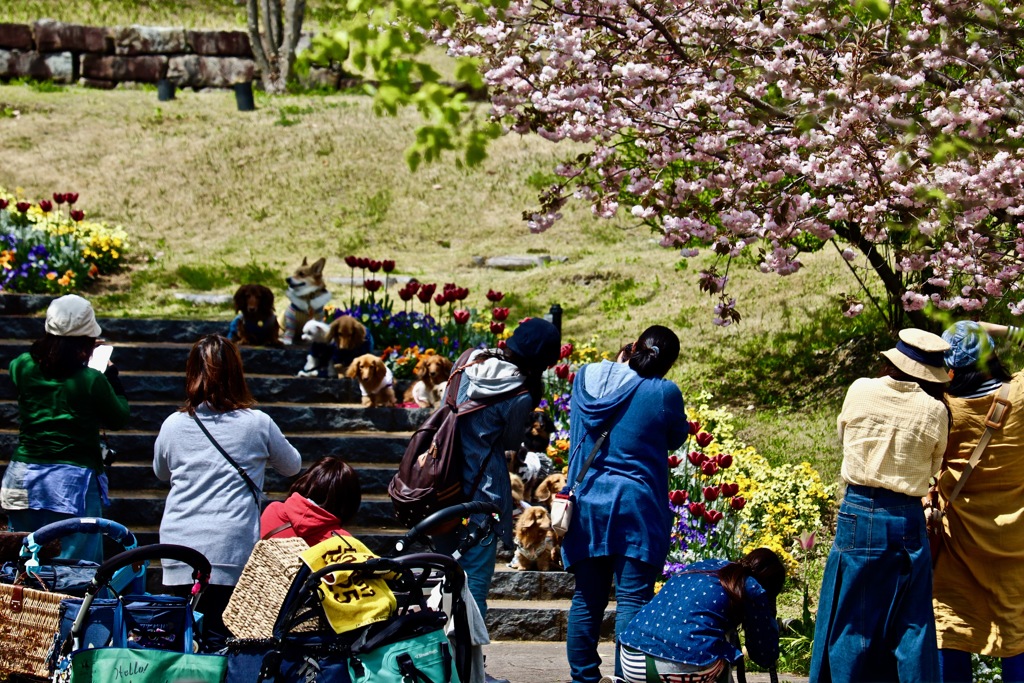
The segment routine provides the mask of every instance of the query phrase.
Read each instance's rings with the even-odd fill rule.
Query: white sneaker
[[[600,679],[599,683],[627,683],[625,679],[620,678],[613,676],[605,676]]]

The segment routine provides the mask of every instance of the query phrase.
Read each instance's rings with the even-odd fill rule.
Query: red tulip
[[[570,371],[570,366],[567,364],[559,364],[554,367],[555,375],[560,379],[567,379]]]
[[[718,522],[724,517],[723,513],[717,510],[706,510],[703,514],[704,519],[710,524],[714,525]]]
[[[727,497],[731,497],[736,495],[739,491],[739,484],[734,482],[732,483],[723,483],[721,486],[721,492],[723,496]]]
[[[467,288],[458,288],[455,292],[455,298],[460,301],[465,300],[469,295],[471,291]]]
[[[421,286],[419,282],[415,279],[411,279],[404,287],[409,290],[413,295],[418,292]]]
[[[367,267],[370,272],[375,273],[381,269],[382,265],[381,261],[373,260],[368,260]]]
[[[40,209],[45,213],[49,212],[53,209],[53,205],[51,201],[47,200],[40,200],[39,205]]]
[[[690,503],[688,506],[688,510],[691,516],[696,517],[700,517],[704,515],[705,511],[705,507],[704,503]]]
[[[733,463],[734,457],[730,454],[719,454],[717,457],[717,461],[721,469],[725,469],[729,468]]]
[[[443,287],[442,291],[446,292],[453,291],[458,289],[458,286],[454,283],[445,283]]]
[[[504,296],[502,292],[489,289],[486,295],[487,299],[492,302],[500,302]]]
[[[379,280],[373,279],[368,279],[364,281],[364,287],[372,293],[377,291],[383,286],[383,282]]]
[[[497,344],[497,348],[503,350],[507,348],[507,343],[506,341],[502,339],[503,340],[499,340]]]
[[[454,319],[456,324],[463,325],[469,322],[470,316],[470,311],[465,309],[456,309],[453,313]]]
[[[70,211],[70,216],[74,221],[79,222],[83,220],[85,216],[84,211],[77,210]]]
[[[418,298],[421,303],[427,304],[430,302],[432,294],[428,290],[424,288],[419,291],[417,295]]]
[[[398,294],[402,301],[408,302],[412,299],[414,295],[413,291],[406,287],[399,290]]]
[[[687,457],[690,463],[696,467],[700,467],[704,462],[708,460],[708,457],[704,454],[697,451],[691,451]]]
[[[505,328],[505,323],[496,321],[490,321],[490,327],[491,333],[497,335],[501,334]]]
[[[3,210],[7,208],[9,204],[8,200],[0,198],[0,210]]]
[[[358,258],[353,255],[350,255],[345,257],[344,261],[349,267],[355,269],[358,265]]]
[[[505,321],[510,313],[509,308],[496,307],[492,309],[492,316],[494,320],[499,321]]]
[[[53,199],[56,204],[60,205],[64,203],[66,199],[66,195],[63,193],[53,193]]]
[[[79,197],[79,193],[72,193],[68,192],[70,193],[65,193],[65,199],[70,206],[76,203]]]
[[[684,490],[674,490],[669,492],[669,500],[673,505],[682,506],[687,500],[688,496],[688,492]]]
[[[390,273],[394,271],[396,264],[394,260],[382,260],[382,268],[385,273]]]
[[[699,432],[696,436],[696,441],[699,446],[703,448],[708,446],[712,442],[714,437],[708,432]]]
[[[570,357],[573,352],[574,348],[571,343],[566,343],[561,346],[560,355],[560,359],[565,359]]]
[[[567,379],[568,383],[573,383],[576,376],[576,372],[571,372]]]
[[[710,486],[706,487],[703,487],[702,491],[704,499],[710,502],[716,500],[719,496],[720,492],[719,487],[715,486]]]
[[[679,456],[673,454],[668,456],[668,461],[669,467],[673,469],[679,466],[683,461]]]
[[[26,213],[31,206],[30,202],[16,202],[16,209],[22,213]]]
[[[433,283],[429,284],[425,284],[420,286],[420,291],[423,292],[425,291],[428,300],[433,296],[437,288],[437,285]]]
[[[730,501],[730,507],[734,510],[742,510],[745,506],[747,502],[745,498],[741,496],[734,496]]]
[[[700,430],[702,424],[698,421],[688,421],[689,429],[689,434],[697,434]]]
[[[434,298],[434,302],[439,306],[443,306],[447,301],[447,296],[443,293],[438,293]]]
[[[719,468],[717,462],[711,460],[707,460],[700,465],[702,473],[708,476],[712,476],[717,472]]]

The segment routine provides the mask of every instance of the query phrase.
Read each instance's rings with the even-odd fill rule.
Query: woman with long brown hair
[[[207,649],[216,649],[227,634],[221,617],[243,567],[259,537],[260,499],[267,464],[286,477],[299,473],[301,457],[268,415],[253,408],[256,404],[245,381],[240,353],[235,343],[220,335],[207,335],[194,344],[186,364],[186,405],[165,420],[155,443],[154,470],[159,479],[171,482],[160,529],[160,542],[185,545],[200,551],[212,562],[212,578],[198,609],[204,616],[204,631]],[[192,586],[191,569],[185,564],[163,561],[164,585],[186,588]]]

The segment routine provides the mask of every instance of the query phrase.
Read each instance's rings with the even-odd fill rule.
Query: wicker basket
[[[302,565],[299,554],[310,548],[302,538],[288,538],[261,540],[257,543],[242,572],[223,615],[223,621],[235,637],[243,639],[264,639],[272,636],[273,627],[292,581]]]
[[[49,674],[46,661],[59,627],[59,610],[61,601],[69,596],[57,593],[46,592],[20,586],[0,584],[0,644],[0,678],[15,674],[45,677]]]

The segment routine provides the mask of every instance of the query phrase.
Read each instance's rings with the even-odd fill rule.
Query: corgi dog
[[[301,333],[306,322],[310,320],[324,321],[324,307],[333,296],[326,288],[323,276],[323,271],[326,259],[322,257],[310,265],[304,256],[302,263],[286,281],[288,287],[285,294],[290,303],[284,312],[282,323],[283,332],[281,341],[286,345],[291,345],[301,338]]]

